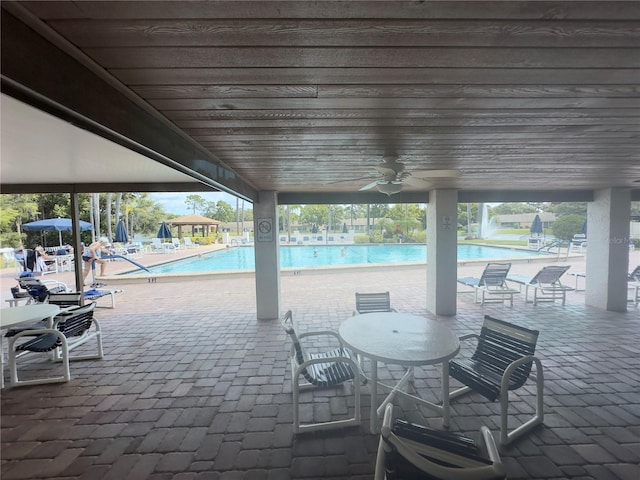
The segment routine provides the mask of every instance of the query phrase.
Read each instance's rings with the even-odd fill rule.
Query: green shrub
[[[426,243],[427,238],[427,234],[425,230],[421,231],[419,231],[414,233],[409,237],[404,239],[403,242],[408,243],[408,242],[419,243]]]
[[[573,236],[582,232],[582,227],[586,218],[582,215],[576,214],[568,214],[570,215],[565,215],[557,219],[552,226],[553,235],[558,239],[568,241],[572,240]]]

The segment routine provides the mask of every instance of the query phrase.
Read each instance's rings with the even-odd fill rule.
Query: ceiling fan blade
[[[359,191],[367,190],[373,188],[377,185],[379,181],[377,180],[373,182],[360,188]]]
[[[390,166],[383,165],[379,165],[379,166],[374,167],[380,174],[386,177],[388,176],[392,177],[396,176],[398,172],[393,168]]]
[[[428,180],[412,176],[409,176],[404,179],[404,183],[405,183],[410,186],[421,187],[426,187],[431,185],[432,183]]]
[[[428,178],[455,178],[460,177],[461,173],[459,170],[454,169],[450,169],[446,170],[422,170],[410,172],[413,177]]]

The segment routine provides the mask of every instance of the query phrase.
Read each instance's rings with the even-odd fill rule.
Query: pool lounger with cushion
[[[123,291],[121,290],[92,289],[84,291],[84,299],[90,301],[96,301],[97,308],[98,307],[115,309],[115,294]],[[109,296],[111,301],[109,306],[101,305],[97,305],[97,300],[105,296]]]

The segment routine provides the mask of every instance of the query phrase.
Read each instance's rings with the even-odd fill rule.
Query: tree
[[[328,205],[306,205],[301,208],[300,217],[300,222],[306,224],[312,225],[313,224],[322,225],[326,225],[328,221]]]
[[[350,220],[350,226],[353,227],[354,219],[365,217],[366,213],[365,206],[358,204],[350,204],[347,208],[347,212],[349,216]]]
[[[216,218],[216,202],[212,201],[207,201],[201,213],[203,216],[214,219]]]
[[[121,217],[122,213],[122,205],[123,193],[119,191],[116,195],[115,212],[115,220],[116,226],[119,221]]]
[[[215,208],[214,218],[217,220],[225,223],[233,221],[235,217],[233,207],[229,204],[221,200],[216,203]]]
[[[22,246],[23,236],[21,228],[23,223],[35,218],[38,212],[37,196],[33,194],[27,194],[23,195],[0,195],[1,200],[0,206],[1,217],[3,220],[0,224],[0,232],[3,245],[9,244],[10,246],[17,247]],[[16,235],[12,235],[14,225]]]
[[[459,203],[457,206],[457,212],[458,228],[466,230],[469,238],[472,236],[472,232],[471,225],[478,222],[478,204],[474,203]]]
[[[420,208],[418,204],[396,204],[389,210],[389,215],[396,225],[395,229],[395,233],[401,233],[408,237],[418,228],[425,223],[421,220],[425,213]]]
[[[91,222],[95,226],[92,234],[92,241],[96,238],[101,236],[100,219],[101,221],[100,208],[100,200],[99,193],[91,193]]]
[[[112,213],[113,193],[110,192],[106,194],[105,212],[106,220],[107,237],[111,240],[113,240],[112,218]]]
[[[344,208],[340,205],[336,205],[332,204],[327,206],[328,217],[327,221],[328,227],[328,231],[334,230],[341,230],[344,219]]]
[[[556,202],[554,203],[549,203],[547,206],[546,211],[550,212],[555,213],[557,217],[561,217],[565,215],[573,214],[585,216],[587,215],[587,202]]]
[[[559,240],[570,241],[574,235],[582,232],[582,227],[585,220],[585,216],[576,214],[568,214],[559,218],[553,223],[552,228],[553,235]]]
[[[201,196],[196,194],[192,194],[187,196],[185,202],[188,208],[192,209],[193,214],[195,214],[203,211],[206,209],[207,203],[205,199]]]
[[[385,218],[389,216],[390,208],[387,204],[371,204],[370,209],[370,214],[373,219],[378,218],[378,219]]]
[[[491,211],[495,215],[508,215],[515,214],[532,213],[536,213],[540,208],[540,204],[533,205],[528,203],[508,202],[510,203],[503,203],[499,205],[492,207]]]

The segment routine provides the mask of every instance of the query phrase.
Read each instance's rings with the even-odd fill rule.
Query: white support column
[[[270,191],[261,191],[259,195],[259,201],[253,204],[254,226],[256,297],[257,320],[263,320],[278,319],[280,314],[280,276],[278,230],[279,223],[276,192]]]
[[[623,312],[627,310],[627,279],[629,264],[630,192],[628,189],[603,189],[595,192],[594,201],[588,204],[588,224],[586,266],[586,281],[585,304],[613,312]]]
[[[457,304],[457,204],[458,196],[456,190],[436,190],[430,192],[427,210],[427,309],[437,315],[455,315]]]

